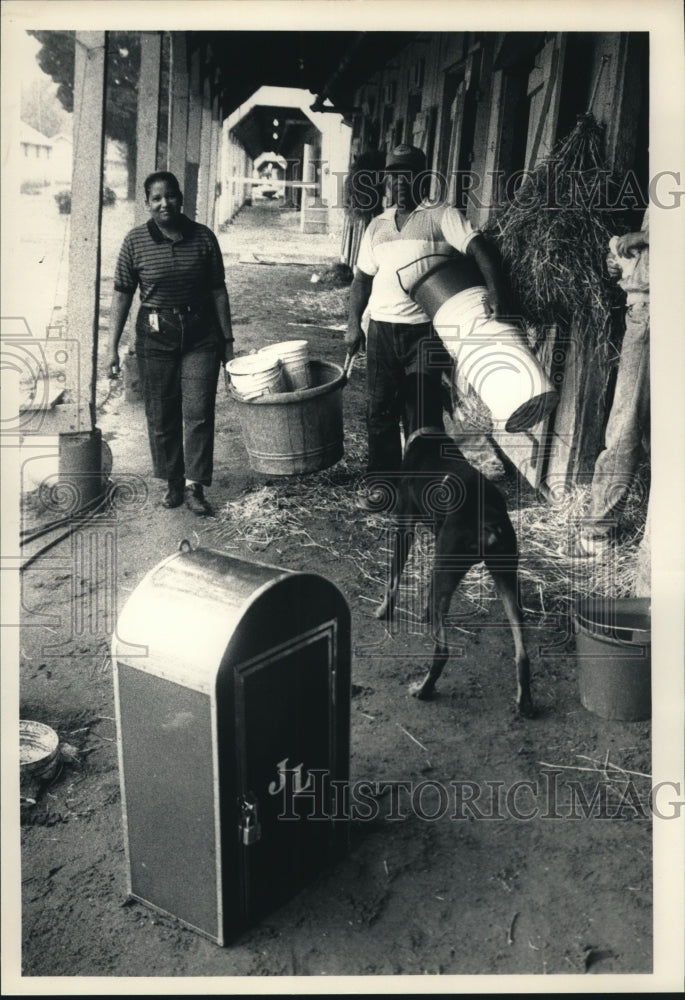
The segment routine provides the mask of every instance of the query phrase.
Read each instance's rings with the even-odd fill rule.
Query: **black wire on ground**
[[[97,510],[101,507],[108,498],[107,494],[105,497],[95,497],[82,506],[78,511],[46,523],[38,528],[32,529],[25,528],[20,531],[20,547],[31,542],[52,530],[70,522],[75,518],[86,512],[93,506],[97,504]]]
[[[98,514],[110,498],[108,490],[105,496],[100,503],[85,515],[85,517],[80,517],[78,521],[75,520],[78,515],[76,513],[66,520],[70,520],[75,521],[66,531],[43,546],[24,561],[20,567],[18,572],[23,572],[39,558],[55,546],[70,536],[84,521],[88,521]],[[40,534],[47,533],[48,528],[40,530]],[[21,544],[29,540],[23,538]],[[38,534],[33,537],[39,537]]]

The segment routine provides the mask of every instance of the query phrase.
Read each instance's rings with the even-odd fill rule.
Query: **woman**
[[[204,487],[212,484],[215,400],[220,364],[233,359],[233,340],[229,302],[222,256],[217,239],[209,228],[192,220],[182,213],[183,196],[175,175],[162,171],[149,175],[143,184],[151,219],[130,231],[123,241],[115,271],[111,314],[109,367],[114,375],[120,374],[118,346],[137,287],[140,291],[141,306],[136,321],[135,353],[138,359],[155,477],[168,480],[162,504],[173,509],[184,502],[198,517],[214,513],[204,495]]]

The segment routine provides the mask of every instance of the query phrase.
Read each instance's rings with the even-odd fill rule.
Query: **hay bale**
[[[493,216],[484,231],[498,247],[515,301],[514,306],[537,331],[538,342],[544,338],[544,327],[573,324],[579,333],[595,339],[602,360],[606,361],[613,352],[611,347],[614,337],[612,311],[620,299],[620,291],[605,269],[610,237],[617,231],[610,199],[602,195],[615,189],[601,154],[602,129],[590,113],[579,116],[573,131],[555,146],[549,156],[528,173],[511,202]]]

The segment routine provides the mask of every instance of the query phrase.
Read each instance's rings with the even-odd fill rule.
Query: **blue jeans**
[[[367,406],[368,459],[367,468],[368,473],[398,471],[402,460],[401,423],[405,439],[420,426],[444,428],[441,384],[442,372],[451,370],[451,359],[430,323],[418,324],[391,323],[371,320],[367,338],[368,401]]]
[[[212,480],[216,392],[221,359],[218,335],[214,320],[208,310],[196,313],[176,314],[169,310],[156,311],[158,329],[154,328],[150,310],[142,306],[137,316],[135,351],[138,359],[145,406],[154,477],[168,480],[181,480],[185,478],[209,486]]]
[[[642,453],[643,439],[648,435],[650,407],[649,365],[649,296],[646,292],[629,293],[626,309],[625,328],[613,401],[605,433],[605,448],[596,460],[591,489],[591,509],[592,529],[598,535],[608,532],[612,527],[629,490]]]

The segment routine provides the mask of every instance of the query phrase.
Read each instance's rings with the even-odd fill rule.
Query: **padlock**
[[[243,803],[243,813],[240,828],[240,835],[243,845],[248,846],[257,842],[261,837],[261,825],[257,819],[256,810],[256,805],[249,803]]]

